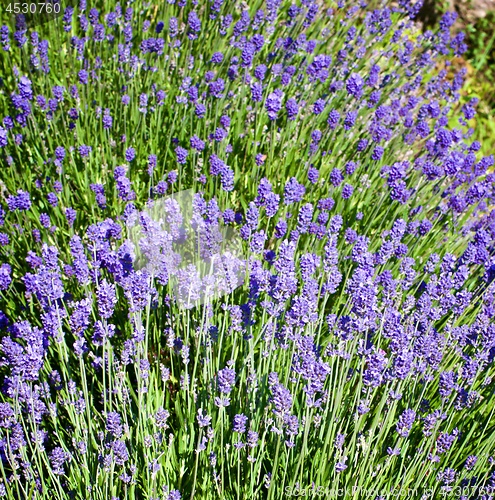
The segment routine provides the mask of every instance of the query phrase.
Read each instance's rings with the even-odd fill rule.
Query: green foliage
[[[495,150],[495,11],[489,11],[485,17],[480,19],[473,25],[466,26],[468,50],[466,57],[470,71],[465,88],[466,95],[470,98],[475,96],[480,100],[477,110],[477,115],[472,122],[475,130],[474,137],[482,143],[482,149],[485,154],[492,154]]]

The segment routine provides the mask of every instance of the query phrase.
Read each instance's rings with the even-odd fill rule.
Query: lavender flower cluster
[[[242,246],[240,237],[223,222],[222,212],[213,198],[207,203],[201,194],[186,189],[166,198],[149,201],[144,212],[135,211],[127,218],[126,222],[133,261],[135,269],[146,269],[152,276],[156,276],[161,286],[170,283],[176,303],[179,307],[191,308],[232,292],[243,284],[246,271],[246,263],[241,254]]]
[[[141,498],[167,500],[186,498],[280,498],[285,490],[306,485],[396,493],[407,488],[465,499],[495,496],[495,449],[493,404],[495,344],[495,180],[492,157],[479,157],[480,143],[470,140],[477,101],[463,96],[464,70],[451,63],[466,50],[462,34],[451,35],[455,14],[446,14],[435,31],[420,32],[413,20],[422,4],[404,0],[373,8],[364,2],[264,1],[187,0],[106,2],[104,12],[83,0],[35,32],[21,15],[1,26],[0,133],[0,498]]]

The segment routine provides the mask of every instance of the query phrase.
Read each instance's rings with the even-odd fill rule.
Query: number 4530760
[[[6,8],[7,12],[18,14],[40,14],[44,13],[51,14],[53,13],[58,14],[61,8],[60,3],[56,2],[52,3],[48,2],[38,3],[9,3]]]

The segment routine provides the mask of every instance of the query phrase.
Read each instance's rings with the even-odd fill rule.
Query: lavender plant
[[[493,380],[495,348],[494,249],[495,230],[493,157],[480,157],[469,126],[477,102],[462,98],[464,70],[456,71],[450,61],[466,49],[462,35],[450,36],[455,14],[445,14],[437,31],[420,33],[413,20],[421,4],[405,1],[378,5],[272,0],[245,3],[236,1],[94,2],[83,1],[37,29],[1,13],[0,155],[1,159],[0,252],[1,331],[0,495],[8,498],[177,499],[182,498],[271,499],[329,488],[351,498],[385,498],[412,490],[416,498],[488,498],[495,493]],[[187,215],[175,201],[187,189],[194,194]],[[222,247],[227,229],[239,243],[235,255]],[[221,249],[223,258],[213,274],[200,274]]]

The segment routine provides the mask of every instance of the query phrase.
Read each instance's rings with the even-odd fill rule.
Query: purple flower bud
[[[92,146],[82,145],[80,146],[79,147],[79,153],[81,156],[82,157],[88,157],[92,150]]]
[[[267,110],[269,119],[273,121],[277,119],[277,115],[281,108],[281,98],[279,94],[274,91],[267,96],[265,104],[266,110]]]
[[[135,159],[136,155],[136,152],[134,148],[132,147],[130,147],[126,149],[125,155],[125,159],[127,162],[131,162]]]
[[[188,33],[188,38],[192,40],[196,39],[198,38],[198,34],[201,30],[201,22],[196,12],[194,11],[190,11],[188,17],[188,24],[189,28]]]
[[[345,184],[342,189],[342,198],[345,199],[349,199],[352,195],[354,191],[354,187],[353,186],[349,184]]]
[[[49,228],[51,225],[51,223],[49,215],[45,213],[41,213],[39,218],[41,225],[45,228]]]
[[[64,467],[64,463],[71,460],[71,456],[69,452],[65,452],[61,447],[55,447],[50,454],[49,458],[53,473],[61,475],[65,474]]]
[[[109,283],[104,279],[100,284],[97,290],[98,311],[100,316],[103,318],[108,319],[112,316],[117,300],[115,288],[115,285]]]
[[[210,425],[211,421],[212,420],[210,416],[206,415],[203,414],[203,410],[204,409],[200,408],[197,413],[197,421],[199,426],[202,427],[206,427]]]
[[[298,183],[296,178],[292,177],[285,185],[284,194],[284,201],[286,205],[287,205],[301,201],[306,191],[305,187],[301,184]]]
[[[188,150],[185,149],[180,146],[178,146],[175,150],[177,162],[180,164],[184,164],[186,163],[188,154],[189,154]]]
[[[332,130],[336,128],[340,119],[340,114],[337,110],[333,109],[335,110],[331,110],[327,119],[327,122],[329,126]]]
[[[358,99],[362,96],[362,90],[364,83],[363,79],[360,75],[356,73],[352,73],[348,79],[346,83],[346,87],[348,94]]]
[[[106,419],[106,431],[112,435],[116,438],[120,438],[123,433],[123,427],[121,421],[121,417],[119,413],[115,412],[108,412]]]
[[[411,430],[413,424],[416,418],[416,412],[411,409],[406,409],[400,416],[398,422],[396,426],[396,430],[399,435],[403,437],[407,437]]]
[[[0,290],[4,291],[8,289],[12,281],[11,274],[11,266],[8,264],[4,263],[0,265]]]
[[[218,389],[222,394],[229,394],[232,390],[235,383],[236,374],[234,370],[230,368],[225,368],[218,371],[217,379]]]
[[[242,433],[246,432],[246,427],[248,420],[248,418],[243,414],[236,414],[233,420],[233,424],[232,428],[233,432]]]
[[[76,211],[70,207],[67,207],[65,210],[65,215],[68,222],[70,226],[72,226],[75,220],[76,216]]]
[[[346,115],[344,122],[344,129],[346,130],[350,130],[354,125],[357,118],[357,112],[355,111],[349,111]]]

